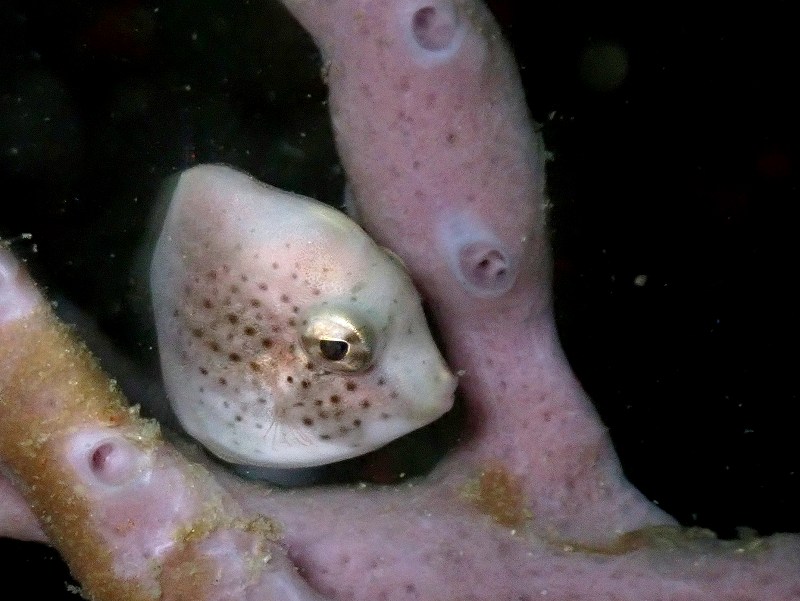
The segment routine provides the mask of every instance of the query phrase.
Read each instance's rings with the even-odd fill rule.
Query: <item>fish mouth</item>
[[[426,403],[424,399],[417,401],[415,408],[414,417],[420,420],[420,427],[428,424],[437,419],[452,409],[454,403],[455,393],[458,384],[458,380],[443,361],[432,376],[432,381],[436,383],[436,391],[431,396],[430,402]]]

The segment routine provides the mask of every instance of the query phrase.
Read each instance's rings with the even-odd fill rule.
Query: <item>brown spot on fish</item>
[[[279,467],[286,463],[317,465],[346,458],[386,443],[387,439],[418,427],[426,417],[403,411],[395,416],[389,394],[412,405],[446,394],[449,382],[434,369],[429,379],[425,359],[439,359],[428,339],[402,340],[409,323],[416,335],[425,327],[410,280],[354,227],[335,213],[315,221],[311,204],[292,205],[291,198],[273,189],[263,189],[265,199],[235,192],[239,183],[249,190],[258,184],[225,168],[206,166],[188,170],[182,177],[152,263],[151,278],[160,336],[166,326],[166,340],[175,340],[179,347],[162,350],[162,365],[173,380],[167,384],[172,403],[228,405],[221,415],[209,412],[198,417],[208,422],[205,433],[219,448],[235,450],[232,455],[255,463]],[[317,363],[296,330],[313,324],[314,311],[334,312],[374,339],[375,348],[387,348],[387,357],[399,347],[408,355],[408,362],[383,362],[381,352],[363,370],[346,370],[328,360]],[[250,214],[247,207],[273,203],[276,210],[264,224],[222,219],[224,226],[208,232],[210,240],[196,238],[184,224],[216,214],[222,205],[206,197],[216,193],[242,210],[230,209],[231,214]],[[301,430],[264,445],[262,433],[283,428]],[[306,243],[298,243],[306,233],[321,244],[320,252],[309,258]],[[401,290],[376,304],[369,291]],[[284,225],[284,216],[292,223],[309,224],[308,232],[296,232]],[[407,363],[409,376],[397,377],[389,370]],[[216,177],[230,178],[231,186],[206,186]],[[383,418],[392,420],[393,428],[371,427]],[[264,431],[250,431],[257,419]],[[329,219],[333,222],[332,237],[327,236]],[[403,328],[392,326],[401,316]],[[204,385],[210,397],[197,392]],[[354,345],[354,340],[330,337]],[[442,410],[446,409],[448,398],[441,399]],[[247,429],[235,425],[247,421]],[[359,441],[349,439],[357,431]],[[308,348],[318,349],[319,340]],[[201,188],[209,193],[194,194]]]

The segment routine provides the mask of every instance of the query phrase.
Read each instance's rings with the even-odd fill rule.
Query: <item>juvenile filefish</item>
[[[175,181],[166,218],[152,258],[150,279],[163,377],[171,406],[185,430],[223,460],[239,464],[284,468],[322,465],[366,453],[438,418],[452,406],[455,383],[429,332],[417,292],[400,261],[376,245],[361,228],[342,213],[319,202],[267,186],[242,173],[223,166],[201,165],[181,173]]]

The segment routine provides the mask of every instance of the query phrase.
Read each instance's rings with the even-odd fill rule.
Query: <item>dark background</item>
[[[798,209],[798,36],[788,3],[762,3],[706,15],[694,5],[648,5],[648,16],[607,6],[590,12],[569,3],[531,8],[527,1],[492,2],[518,56],[531,107],[554,158],[549,167],[557,316],[567,355],[609,427],[627,474],[640,489],[687,525],[701,525],[731,537],[740,525],[765,533],[800,530],[800,456],[796,442],[798,303],[796,276]],[[55,298],[67,299],[85,311],[131,356],[144,363],[154,358],[141,277],[141,245],[150,230],[152,205],[162,178],[197,162],[224,161],[273,184],[338,204],[343,177],[333,151],[315,47],[274,2],[222,0],[187,2],[20,0],[0,3],[0,231]],[[23,578],[27,595],[64,595],[66,572],[53,553],[40,546],[0,541],[0,576]]]

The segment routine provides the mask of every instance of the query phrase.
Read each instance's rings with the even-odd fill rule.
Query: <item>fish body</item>
[[[242,173],[223,166],[203,165],[184,171],[176,180],[164,224],[153,254],[150,275],[163,378],[171,406],[186,431],[220,458],[236,464],[283,468],[322,465],[366,453],[438,418],[452,406],[455,382],[429,332],[417,292],[401,263],[374,243],[361,228],[342,213],[319,202],[265,185]]]

